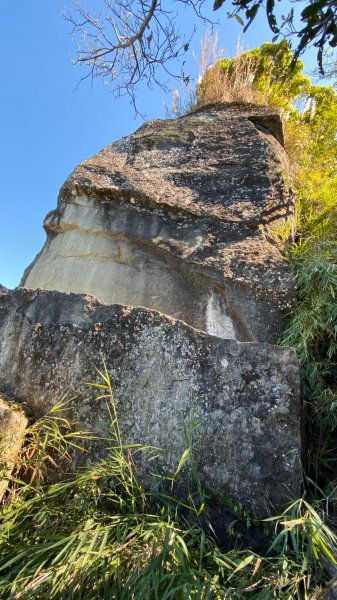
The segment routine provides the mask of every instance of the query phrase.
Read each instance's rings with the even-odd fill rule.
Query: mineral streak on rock
[[[290,498],[299,495],[301,482],[299,413],[300,409],[299,370],[294,350],[261,343],[240,343],[234,340],[223,340],[199,331],[179,321],[147,308],[104,304],[89,296],[48,291],[19,289],[0,296],[0,390],[32,406],[36,415],[43,414],[67,393],[73,415],[79,422],[79,428],[93,431],[102,437],[109,436],[109,418],[104,401],[95,401],[93,390],[84,382],[93,382],[97,376],[94,366],[101,367],[100,356],[104,356],[112,377],[123,440],[127,443],[143,443],[163,449],[156,462],[149,462],[145,454],[138,454],[140,474],[147,486],[155,488],[159,480],[152,476],[153,471],[172,476],[186,447],[184,428],[193,433],[193,449],[205,490],[215,498],[214,505],[222,506],[224,494],[264,518],[271,511],[280,511]],[[90,441],[91,453],[83,455],[85,460],[91,462],[104,456],[106,442]]]
[[[146,306],[180,319],[195,327],[223,338],[232,338],[242,341],[271,341],[282,329],[294,297],[294,282],[282,253],[282,243],[294,226],[294,203],[286,183],[287,159],[282,145],[283,137],[280,115],[269,107],[230,105],[208,107],[175,120],[155,121],[146,124],[133,134],[112,144],[77,167],[61,188],[57,209],[48,214],[45,221],[47,242],[24,276],[21,284],[26,287],[92,294],[104,302]]]

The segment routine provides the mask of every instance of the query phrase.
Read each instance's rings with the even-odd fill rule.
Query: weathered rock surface
[[[104,304],[90,296],[47,291],[18,289],[0,296],[0,389],[33,407],[37,415],[45,412],[67,393],[72,411],[82,429],[94,431],[102,436],[109,435],[109,419],[104,401],[95,401],[93,390],[84,383],[96,381],[97,375],[93,365],[101,367],[101,355],[105,357],[114,384],[118,414],[124,441],[130,443],[145,443],[163,450],[156,462],[149,463],[145,455],[139,454],[140,471],[143,479],[150,485],[157,485],[159,480],[150,476],[158,470],[167,475],[173,475],[186,444],[183,431],[185,426],[191,432],[196,421],[200,424],[193,436],[193,444],[204,488],[218,500],[228,495],[259,516],[266,516],[270,510],[280,511],[288,499],[299,494],[301,477],[299,458],[300,450],[300,392],[298,364],[294,350],[261,343],[240,343],[211,336],[172,318],[146,308]],[[91,441],[90,461],[100,458],[105,442]]]
[[[337,600],[337,577],[336,577],[331,581],[329,583],[327,589],[323,595],[322,593],[322,600]]]
[[[1,284],[0,285],[0,293],[3,293],[8,291],[8,289],[6,287]]]
[[[47,215],[44,225],[48,236],[45,246],[23,277],[22,286],[91,294],[108,303],[140,305],[161,311],[218,337],[249,341],[271,341],[282,329],[294,296],[294,282],[281,250],[281,238],[285,239],[293,227],[294,205],[286,181],[287,159],[281,143],[283,138],[280,114],[267,107],[227,105],[209,107],[176,120],[154,121],[143,126],[132,135],[112,144],[77,167],[61,188],[57,209]]]
[[[25,431],[27,424],[27,419],[20,407],[9,400],[0,393],[0,501],[7,488],[8,483],[8,479],[16,463],[20,451],[24,441]]]

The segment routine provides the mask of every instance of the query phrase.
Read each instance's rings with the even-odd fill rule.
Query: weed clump
[[[194,515],[193,524],[181,517],[180,502],[172,496],[169,502],[147,494],[139,483],[134,464],[134,454],[149,449],[135,445],[122,444],[109,374],[105,365],[99,373],[102,382],[93,385],[100,390],[99,400],[107,400],[111,419],[111,442],[107,459],[77,475],[74,479],[43,487],[41,478],[31,478],[29,483],[15,481],[17,487],[14,496],[4,506],[0,522],[0,598],[57,600],[61,598],[81,600],[90,598],[132,600],[199,599],[268,598],[311,598],[312,591],[320,589],[324,564],[334,564],[337,539],[324,522],[320,507],[315,508],[303,499],[294,502],[281,516],[270,519],[268,524],[276,531],[268,556],[260,556],[248,549],[221,549],[213,536],[206,532],[200,517],[202,512],[207,510],[207,499],[199,506],[187,499],[184,504]],[[55,428],[52,422],[56,418],[57,439],[64,451],[73,440],[65,422],[66,435],[60,437],[60,414],[46,418],[39,428],[39,449],[43,446]],[[173,481],[179,476],[182,466],[191,456],[191,449],[187,448],[179,462]]]

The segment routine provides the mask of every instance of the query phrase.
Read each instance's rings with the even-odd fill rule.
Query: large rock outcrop
[[[281,242],[293,228],[294,206],[286,181],[287,159],[282,144],[282,123],[278,113],[269,108],[258,106],[227,105],[209,107],[176,120],[149,122],[132,135],[112,144],[77,167],[61,189],[56,210],[49,213],[45,221],[47,240],[41,252],[23,277],[22,285],[26,287],[92,294],[107,303],[141,305],[163,312],[219,337],[248,341],[272,341],[281,330],[294,297],[294,282],[281,251]]]
[[[196,330],[181,322],[146,308],[103,304],[93,297],[55,292],[19,289],[0,296],[0,389],[33,407],[37,415],[43,414],[66,394],[73,414],[82,430],[92,431],[101,437],[109,436],[109,418],[105,402],[95,400],[93,389],[85,384],[96,380],[97,376],[94,366],[102,368],[101,357],[104,356],[112,377],[123,440],[127,443],[144,443],[162,450],[156,462],[148,460],[146,453],[138,455],[140,471],[143,480],[152,488],[158,484],[158,478],[150,476],[154,471],[171,477],[186,446],[184,427],[191,434],[194,429],[193,446],[204,488],[220,506],[224,498],[229,497],[260,517],[282,509],[289,499],[300,494],[301,471],[300,462],[300,433],[299,370],[294,350],[260,343],[239,343],[234,340],[223,340]],[[81,457],[91,462],[104,455],[104,448],[110,442],[90,442],[90,454]]]
[[[109,418],[105,403],[94,400],[92,390],[84,383],[93,381],[103,354],[112,376],[123,438],[126,443],[142,443],[162,448],[157,462],[149,463],[142,453],[138,455],[141,478],[152,487],[159,483],[151,472],[172,475],[185,448],[184,427],[194,432],[193,447],[204,487],[224,514],[222,500],[229,496],[260,517],[282,509],[289,498],[300,493],[300,397],[299,370],[294,350],[269,344],[282,329],[294,298],[294,282],[281,250],[294,225],[294,204],[286,183],[287,159],[282,144],[282,125],[279,114],[261,106],[213,106],[174,121],[153,121],[79,165],[61,188],[57,208],[46,217],[47,242],[24,276],[21,284],[29,288],[0,293],[0,390],[32,407],[38,417],[67,394],[73,414],[82,429],[94,431],[101,438],[109,435]],[[92,439],[86,460],[92,462],[104,454],[105,442]]]

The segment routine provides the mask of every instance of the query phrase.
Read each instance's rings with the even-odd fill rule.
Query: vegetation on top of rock
[[[255,93],[284,108],[286,119],[286,146],[292,165],[292,182],[298,203],[298,236],[294,245],[288,247],[288,256],[298,283],[298,302],[289,328],[281,342],[296,347],[301,362],[308,419],[308,440],[307,473],[304,497],[294,501],[284,513],[267,521],[272,530],[267,556],[260,556],[248,549],[237,549],[241,542],[228,531],[228,548],[218,548],[207,525],[207,499],[203,494],[197,475],[186,502],[147,495],[140,486],[133,467],[132,452],[142,449],[122,446],[114,405],[110,403],[112,419],[112,447],[108,459],[81,474],[74,480],[44,488],[40,481],[23,484],[14,480],[0,522],[0,598],[73,599],[118,597],[137,600],[253,598],[268,600],[272,598],[314,598],[336,563],[337,541],[332,527],[337,508],[337,460],[335,446],[337,423],[337,249],[336,238],[337,144],[336,140],[337,100],[333,89],[312,85],[302,74],[299,66],[287,77],[283,75],[284,65],[292,61],[289,49],[282,43],[274,46],[268,44],[246,55],[247,61],[256,67],[249,84]],[[103,369],[100,390],[112,401],[112,388],[107,371]],[[231,79],[236,68],[232,60],[221,64],[218,72]],[[172,478],[173,491],[182,463],[194,460],[188,444],[181,462]],[[238,508],[238,519],[250,521]],[[184,514],[193,515],[192,524],[185,521]]]
[[[136,90],[139,83],[144,80],[150,88],[155,84],[167,90],[167,81],[168,75],[189,84],[190,76],[186,69],[185,57],[190,48],[191,39],[196,30],[198,19],[203,24],[212,22],[204,10],[204,2],[200,0],[182,0],[176,5],[180,7],[176,12],[170,5],[164,7],[159,0],[101,0],[96,2],[98,11],[89,8],[80,0],[73,0],[74,10],[67,18],[70,23],[77,42],[77,56],[76,63],[87,67],[87,77],[103,79],[111,85],[113,93],[117,96],[128,94],[135,106],[136,100]],[[284,6],[280,15],[275,0],[233,0],[215,0],[213,6],[216,11],[220,8],[229,8],[228,17],[233,17],[244,27],[243,14],[246,19],[244,31],[249,27],[260,10],[265,4],[268,23],[277,38],[281,35],[290,40],[296,39],[298,43],[295,53],[296,58],[308,47],[312,45],[317,48],[317,58],[321,73],[323,69],[323,52],[328,46],[334,50],[337,44],[337,9],[335,0],[297,0],[289,5],[289,14],[284,13]],[[182,35],[178,28],[177,17],[180,10],[191,8],[191,35]],[[302,4],[301,13],[297,9],[297,4]],[[293,58],[292,65],[296,64]]]

